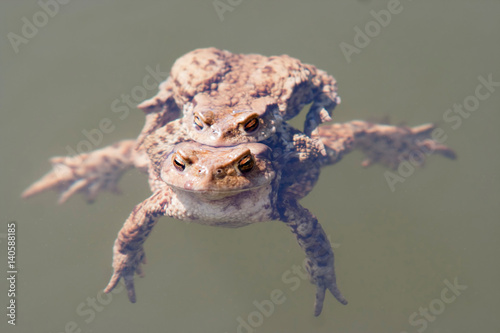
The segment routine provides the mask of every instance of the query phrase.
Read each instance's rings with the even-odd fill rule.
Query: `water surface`
[[[498,315],[499,198],[500,87],[496,86],[469,115],[447,122],[443,117],[447,110],[475,95],[481,77],[500,82],[499,1],[401,1],[398,7],[394,1],[241,1],[219,16],[212,1],[123,1],[85,2],[76,0],[50,9],[53,15],[44,24],[41,6],[34,2],[1,2],[0,133],[1,165],[0,236],[5,234],[8,221],[18,221],[17,328],[9,326],[4,313],[0,322],[1,332],[126,332],[149,331],[186,332],[236,332],[240,321],[257,320],[256,332],[495,332],[500,329]],[[194,48],[213,46],[242,53],[288,54],[330,72],[338,80],[342,104],[335,110],[335,121],[389,118],[392,123],[414,125],[435,121],[447,134],[446,144],[455,149],[459,157],[456,162],[434,157],[390,191],[381,166],[362,169],[360,153],[349,154],[340,164],[324,169],[317,187],[301,203],[316,214],[335,246],[338,284],[350,304],[344,307],[328,295],[322,316],[313,317],[314,286],[299,278],[293,284],[282,276],[293,277],[293,265],[299,265],[304,257],[292,234],[279,222],[263,223],[235,230],[205,227],[162,218],[146,245],[149,261],[144,279],[137,279],[138,302],[130,305],[124,291],[105,297],[101,292],[111,274],[111,249],[114,238],[134,205],[150,195],[145,176],[131,170],[121,181],[122,195],[104,193],[90,206],[78,195],[59,207],[52,192],[24,202],[19,193],[49,170],[48,157],[70,153],[107,117],[114,129],[95,138],[94,149],[125,138],[135,138],[143,125],[143,114],[129,105],[140,101],[144,78],[156,69],[164,76],[176,58]],[[259,322],[255,302],[267,301],[278,288],[287,299]],[[3,237],[0,266],[6,276],[6,249]],[[0,284],[0,299],[5,300],[8,287],[4,278]],[[36,32],[22,26],[37,19],[39,27]],[[465,290],[449,290],[455,279]],[[9,42],[9,32],[26,39]],[[155,95],[155,89],[145,89],[147,97]],[[360,38],[358,28],[371,36]],[[379,11],[392,9],[390,18]],[[353,53],[346,57],[346,44]]]

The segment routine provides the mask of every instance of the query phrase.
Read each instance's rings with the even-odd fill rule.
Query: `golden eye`
[[[196,115],[195,117],[194,115],[194,126],[197,130],[201,131],[204,127],[204,123],[203,122],[200,118],[200,117]]]
[[[255,162],[252,155],[248,154],[250,155],[245,155],[238,163],[238,168],[242,173],[246,173],[251,171],[253,168],[255,164]]]
[[[184,171],[185,167],[185,164],[183,160],[177,157],[174,157],[173,160],[173,164],[176,169],[181,172]]]
[[[259,126],[259,119],[257,118],[253,118],[247,122],[244,126],[245,131],[249,133],[256,131]]]

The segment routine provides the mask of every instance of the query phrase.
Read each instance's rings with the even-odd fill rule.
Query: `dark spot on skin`
[[[177,130],[177,128],[176,127],[171,125],[172,124],[167,124],[166,129],[165,127],[165,131],[169,134],[174,134]]]
[[[274,68],[270,66],[266,66],[262,69],[262,73],[269,74],[269,73],[271,74],[275,72]]]

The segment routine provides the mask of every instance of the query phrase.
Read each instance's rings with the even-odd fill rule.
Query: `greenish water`
[[[17,221],[17,326],[8,325],[5,307],[0,318],[0,332],[236,332],[240,320],[257,322],[257,332],[499,332],[499,192],[500,87],[496,87],[468,114],[447,122],[442,118],[454,104],[473,103],[480,77],[500,82],[500,2],[491,0],[421,1],[401,0],[399,7],[395,1],[234,1],[220,19],[212,1],[75,1],[49,9],[54,16],[39,14],[43,9],[35,2],[1,2],[0,78],[1,131],[0,276],[7,276],[6,223]],[[157,67],[166,73],[176,58],[195,48],[213,46],[243,53],[288,54],[329,72],[338,79],[342,104],[336,109],[335,121],[389,117],[392,123],[418,124],[436,121],[447,135],[446,144],[455,149],[460,157],[455,162],[434,157],[390,191],[382,167],[360,168],[361,154],[353,153],[336,166],[324,169],[315,190],[301,202],[316,214],[335,246],[338,285],[350,303],[344,308],[329,295],[320,318],[313,317],[314,287],[291,272],[304,258],[292,234],[277,221],[232,230],[205,227],[163,218],[146,244],[148,262],[145,279],[137,279],[138,302],[130,305],[124,292],[102,297],[101,291],[111,275],[111,249],[115,236],[133,206],[150,195],[145,176],[133,171],[121,179],[122,196],[104,193],[90,206],[79,195],[58,207],[55,193],[46,193],[26,202],[19,198],[21,191],[49,170],[48,157],[67,154],[86,138],[83,133],[99,127],[101,119],[109,118],[113,128],[98,141],[98,148],[138,134],[143,124],[143,113],[128,106],[122,95],[141,96],[144,78]],[[282,290],[285,300],[268,316],[256,313],[255,301],[269,300],[274,289]],[[0,303],[6,307],[9,285],[4,277],[0,283]],[[465,290],[449,288],[456,278]],[[357,37],[356,27],[373,36]],[[372,14],[391,9],[391,17]],[[37,32],[23,25],[37,23]],[[149,98],[157,89],[145,89]]]

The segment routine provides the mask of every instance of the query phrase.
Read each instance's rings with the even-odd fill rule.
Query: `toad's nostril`
[[[213,128],[211,128],[212,130],[212,135],[211,133],[212,138],[219,138],[221,137],[221,133],[222,133],[219,129],[211,127]]]
[[[223,178],[224,176],[224,171],[222,169],[219,169],[215,170],[214,176],[217,178]]]

